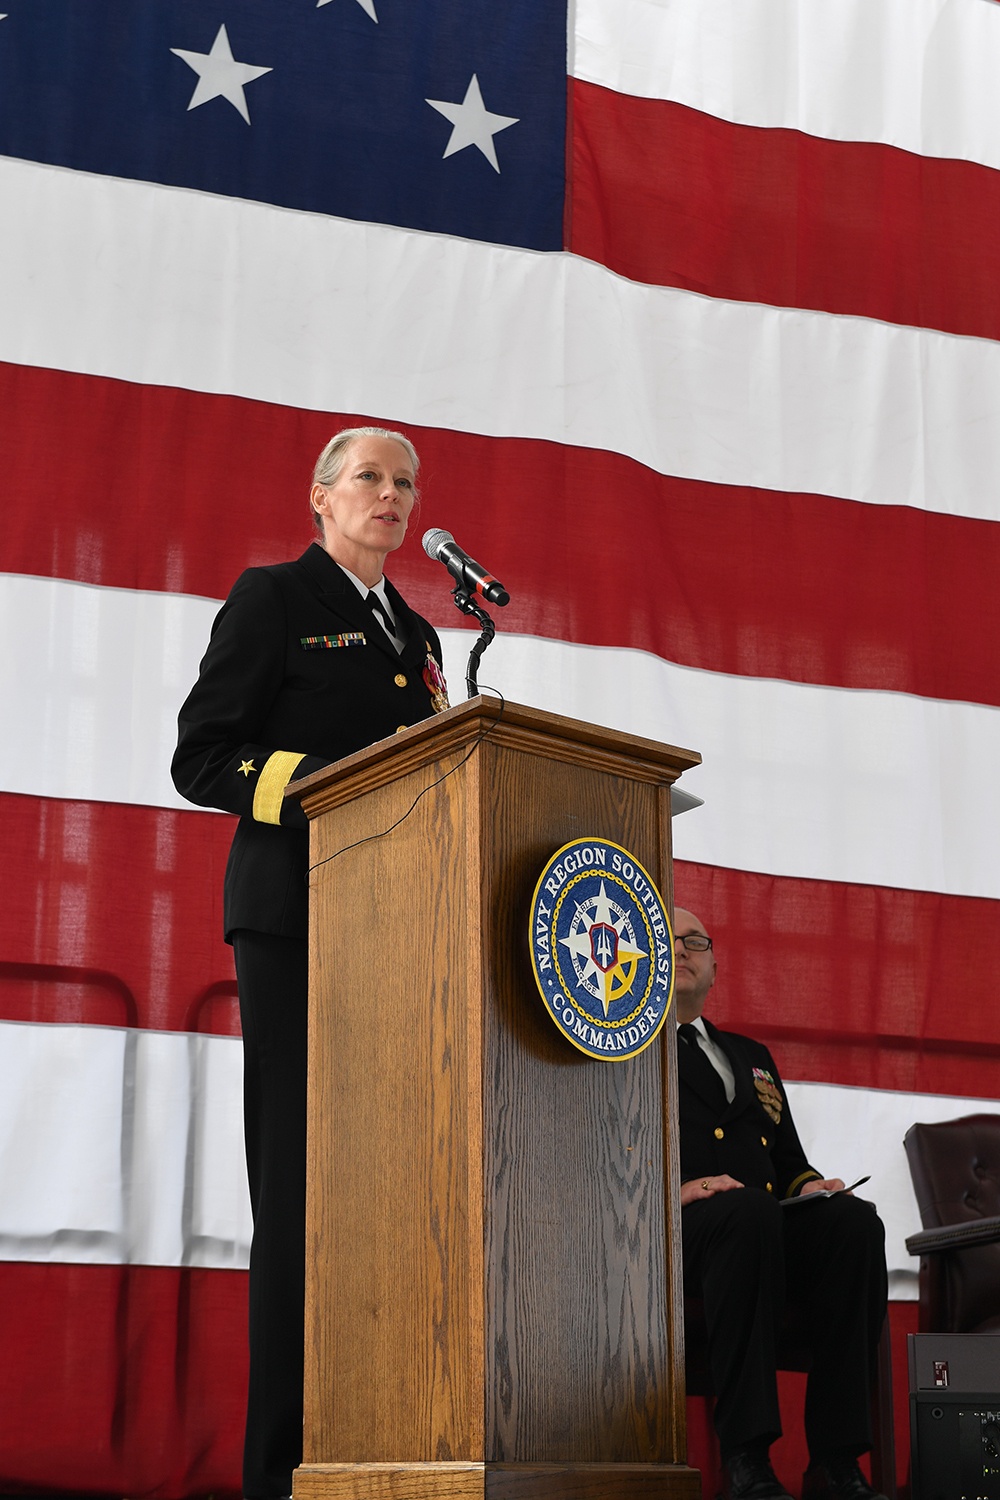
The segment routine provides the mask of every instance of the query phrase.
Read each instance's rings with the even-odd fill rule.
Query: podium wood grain
[[[304,1464],[295,1477],[296,1497],[697,1495],[698,1475],[686,1467],[675,1148],[663,1125],[663,1097],[674,1089],[672,1031],[630,1061],[596,1062],[557,1034],[536,991],[527,944],[528,909],[539,871],[557,846],[587,834],[630,848],[671,900],[669,784],[696,756],[511,705],[476,700],[299,783],[312,822],[309,1183]]]
[[[296,1494],[308,1494],[311,1500],[663,1500],[663,1496],[700,1500],[701,1490],[698,1472],[687,1468],[666,1469],[658,1465],[506,1465],[425,1463],[421,1464],[336,1464],[305,1466],[296,1472]]]

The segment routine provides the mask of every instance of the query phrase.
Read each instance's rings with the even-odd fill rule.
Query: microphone
[[[498,580],[460,548],[449,531],[442,529],[428,529],[422,539],[422,544],[428,556],[443,563],[461,588],[478,592],[489,602],[499,607],[509,604],[510,595]]]

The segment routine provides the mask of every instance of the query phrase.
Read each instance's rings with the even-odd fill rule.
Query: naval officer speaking
[[[316,462],[309,500],[317,538],[296,561],[248,569],[239,577],[214,623],[198,678],[181,710],[172,773],[177,789],[192,802],[239,815],[223,885],[225,934],[234,947],[244,1045],[244,1107],[248,1173],[254,1220],[250,1270],[250,1380],[244,1456],[244,1496],[259,1500],[290,1496],[292,1470],[301,1462],[302,1438],[307,962],[307,821],[298,803],[282,801],[286,784],[448,707],[440,644],[433,627],[411,609],[383,575],[385,558],[403,544],[416,500],[418,457],[404,434],[373,427],[342,430],[325,447]]]

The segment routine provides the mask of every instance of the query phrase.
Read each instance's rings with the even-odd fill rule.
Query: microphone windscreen
[[[425,532],[422,539],[422,545],[428,556],[436,560],[439,556],[440,548],[445,544],[454,542],[454,537],[448,530],[433,527]]]

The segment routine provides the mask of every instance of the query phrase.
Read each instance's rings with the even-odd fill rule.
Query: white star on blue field
[[[427,98],[427,103],[453,123],[453,129],[443,154],[445,158],[471,145],[478,148],[499,174],[500,168],[492,136],[519,122],[517,118],[492,113],[486,109],[477,76],[474,72],[461,104]]]
[[[0,33],[0,154],[94,173],[193,189],[318,213],[545,251],[563,250],[566,108],[566,0],[432,0],[321,0],[291,7],[286,0],[225,0],[211,13],[197,0],[99,0],[81,22],[79,0],[8,0]],[[55,93],[61,101],[58,111],[45,106]]]
[[[233,56],[225,24],[221,24],[210,52],[206,54],[174,47],[170,50],[185,61],[198,75],[198,82],[188,106],[189,111],[219,97],[227,99],[249,124],[250,119],[244,91],[246,84],[272,71],[269,67],[255,66],[236,61]]]

